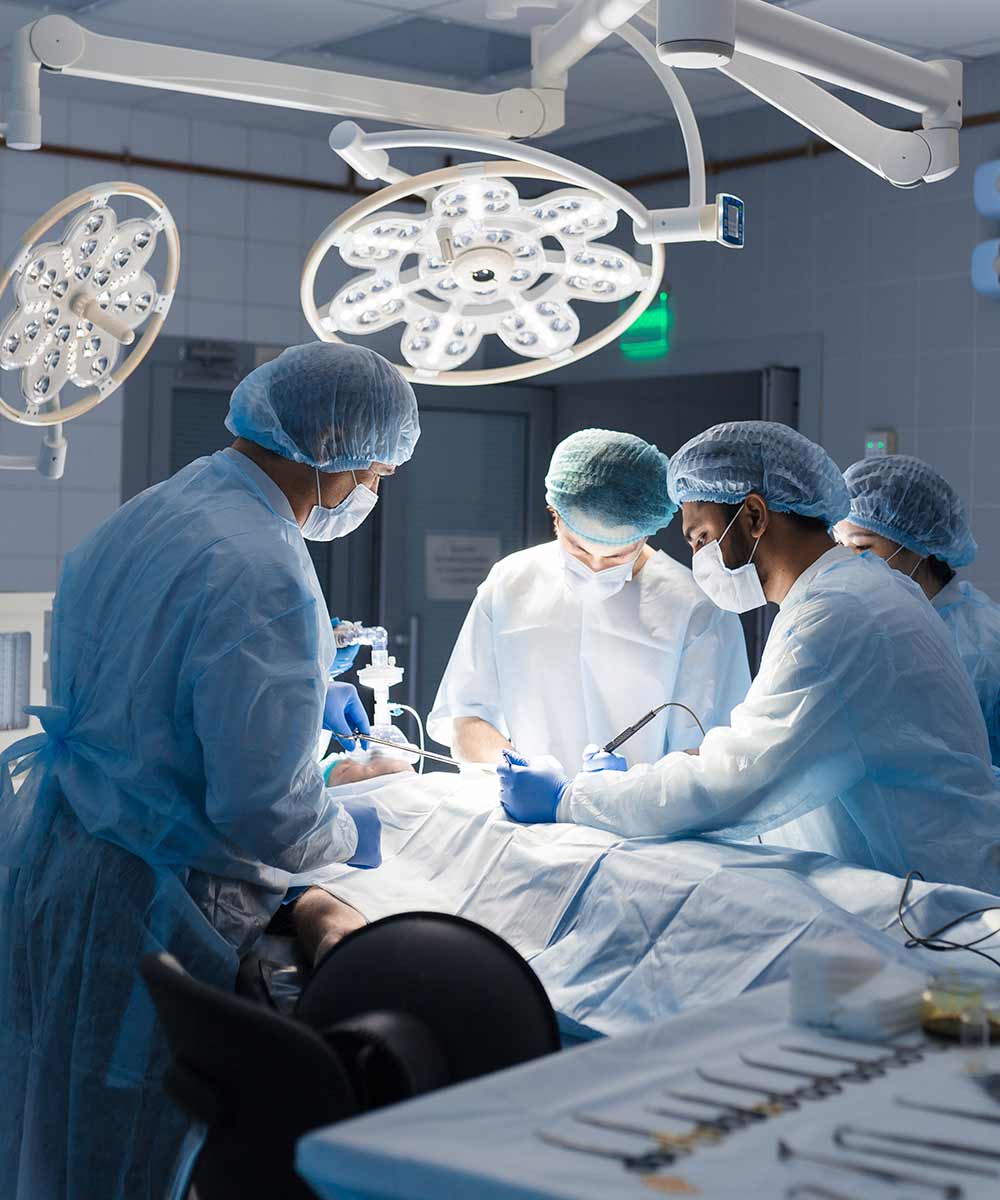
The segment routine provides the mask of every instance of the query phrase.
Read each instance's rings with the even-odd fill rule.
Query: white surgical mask
[[[564,561],[566,581],[571,591],[583,600],[600,602],[608,599],[618,593],[632,577],[635,565],[642,550],[642,545],[630,560],[617,566],[598,571],[594,570],[569,553],[561,544],[560,546]]]
[[[353,470],[354,488],[342,502],[333,508],[324,507],[321,502],[319,473],[316,469],[317,503],[310,512],[301,529],[303,538],[315,541],[329,541],[346,535],[358,528],[374,508],[378,499],[377,494],[363,484],[359,484]]]
[[[905,548],[901,543],[894,552],[889,557],[884,560],[887,564],[892,562],[891,561]],[[923,558],[918,558],[918,560],[910,572],[907,573],[909,578],[912,579],[923,561]]]
[[[692,570],[695,580],[712,601],[721,609],[736,613],[744,613],[765,605],[766,599],[756,566],[752,561],[760,538],[756,539],[749,563],[737,568],[730,568],[725,565],[720,544],[746,505],[742,505],[720,538],[709,543],[694,553],[692,560]]]

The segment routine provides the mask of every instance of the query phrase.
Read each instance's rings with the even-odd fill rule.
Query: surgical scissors
[[[773,1072],[810,1080],[810,1086],[806,1088],[800,1087],[797,1091],[798,1095],[806,1099],[824,1099],[842,1092],[842,1087],[834,1076],[817,1074],[780,1065],[764,1063],[749,1058],[741,1052],[739,1056],[744,1064],[755,1069]]]
[[[780,1109],[762,1102],[749,1107],[738,1105],[728,1102],[721,1101],[716,1098],[704,1097],[680,1091],[664,1089],[665,1094],[684,1101],[703,1104],[738,1115],[748,1122],[757,1122],[779,1114]]]
[[[773,1107],[774,1115],[798,1109],[799,1105],[800,1091],[781,1092],[737,1081],[728,1080],[710,1075],[700,1068],[695,1071],[702,1080],[716,1086],[720,1086],[749,1092],[764,1096],[767,1103]]]
[[[647,1105],[646,1109],[653,1114],[691,1121],[706,1128],[716,1128],[721,1135],[731,1133],[745,1128],[757,1121],[766,1119],[766,1115],[734,1106],[728,1106],[719,1102],[677,1092],[669,1092],[668,1095],[689,1103],[700,1103],[720,1110],[719,1115],[709,1118],[696,1117],[667,1108]]]
[[[806,1047],[782,1045],[778,1048],[786,1052],[794,1053],[836,1062],[842,1062],[850,1065],[851,1070],[839,1073],[839,1079],[850,1082],[869,1082],[886,1074],[884,1061],[880,1059],[861,1059]],[[891,1064],[895,1066],[906,1065],[900,1062]]]
[[[651,1151],[640,1154],[632,1154],[603,1147],[599,1147],[560,1135],[543,1132],[538,1132],[537,1137],[546,1144],[568,1150],[619,1161],[627,1170],[647,1174],[655,1173],[661,1166],[670,1165],[676,1160],[673,1152],[663,1150]]]
[[[695,1131],[685,1134],[676,1134],[609,1118],[582,1113],[573,1113],[573,1119],[577,1122],[612,1132],[618,1132],[649,1139],[658,1143],[661,1148],[681,1154],[689,1154],[698,1143],[708,1141],[717,1142],[721,1135]]]

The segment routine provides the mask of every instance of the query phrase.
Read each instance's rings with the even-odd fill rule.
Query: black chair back
[[[352,1085],[337,1055],[310,1028],[219,989],[196,982],[166,953],[144,957],[140,968],[167,1036],[173,1061],[166,1078],[166,1090],[189,1116],[208,1125],[206,1140],[194,1166],[193,1181],[199,1200],[245,1200],[249,1197],[274,1197],[283,1200],[315,1200],[315,1194],[293,1170],[295,1143],[306,1131],[353,1116],[359,1110]]]

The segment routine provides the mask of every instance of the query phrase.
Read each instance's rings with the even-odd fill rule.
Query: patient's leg
[[[309,887],[293,905],[293,921],[297,938],[304,954],[310,963],[315,964],[346,935],[366,924],[364,917],[354,908],[317,887]]]

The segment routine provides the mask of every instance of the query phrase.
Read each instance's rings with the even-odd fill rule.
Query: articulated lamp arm
[[[454,129],[508,138],[537,137],[561,127],[564,122],[564,92],[557,88],[515,88],[492,94],[480,94],[104,36],[90,32],[66,16],[48,15],[21,29],[13,42],[6,143],[13,149],[35,149],[40,145],[39,72],[41,68],[79,77],[332,114],[402,122],[422,127],[443,125]]]

